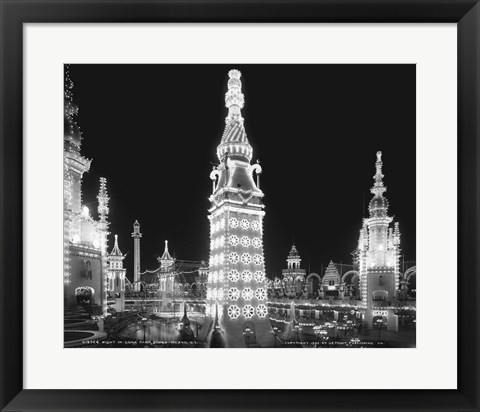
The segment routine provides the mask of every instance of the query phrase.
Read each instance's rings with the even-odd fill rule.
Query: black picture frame
[[[1,281],[0,285],[1,303],[0,406],[2,411],[28,411],[119,410],[138,411],[277,410],[395,410],[410,410],[479,411],[479,403],[479,228],[479,143],[480,9],[479,0],[267,0],[254,1],[242,0],[145,0],[141,1],[121,0],[62,0],[0,0],[1,28],[1,163],[0,182],[1,232],[0,245]],[[225,390],[23,390],[23,211],[23,46],[23,23],[50,23],[197,22],[297,22],[436,23],[443,22],[456,23],[458,32],[458,288],[458,390]],[[439,262],[443,253],[439,250]]]

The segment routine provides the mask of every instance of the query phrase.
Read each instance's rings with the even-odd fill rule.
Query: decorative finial
[[[383,164],[382,159],[382,152],[378,151],[376,154],[377,159],[376,164],[376,173],[373,178],[374,178],[374,185],[371,189],[371,193],[380,198],[387,189],[384,185],[383,180],[384,175],[382,173],[382,168]]]
[[[106,178],[102,177],[100,177],[100,187],[99,192],[97,196],[98,203],[98,207],[97,209],[99,214],[101,218],[105,218],[109,213],[109,206],[108,208],[109,199],[107,191],[106,182]]]
[[[243,118],[241,114],[241,110],[244,106],[244,96],[241,90],[242,84],[240,78],[242,73],[238,70],[234,69],[229,71],[228,90],[225,96],[225,105],[229,110],[226,120],[227,125],[233,121],[237,121],[243,124]]]
[[[115,238],[114,247],[118,247],[118,236],[116,233],[114,236]]]

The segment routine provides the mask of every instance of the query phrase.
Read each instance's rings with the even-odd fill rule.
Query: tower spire
[[[123,256],[119,248],[118,243],[118,235],[116,234],[113,236],[115,237],[114,246],[110,255],[117,256]]]
[[[241,110],[244,106],[244,96],[241,89],[242,84],[240,79],[241,77],[241,73],[239,70],[233,69],[228,72],[229,79],[227,84],[228,86],[228,90],[225,95],[225,105],[228,110],[228,114],[225,121],[228,126],[232,121],[237,121],[243,124],[243,118],[241,114]]]
[[[382,173],[382,168],[383,164],[382,159],[382,153],[383,152],[379,151],[376,154],[377,158],[376,165],[376,173],[373,178],[374,178],[374,185],[371,189],[371,193],[380,198],[387,189],[384,185],[383,180],[384,175]]]
[[[241,90],[241,72],[235,68],[229,71],[228,89],[225,95],[225,105],[228,109],[228,113],[225,120],[226,126],[220,144],[217,148],[217,157],[221,163],[228,157],[233,160],[236,159],[250,162],[253,155],[253,150],[248,141],[244,126],[244,120],[240,111],[244,106],[244,96]]]
[[[100,185],[99,192],[97,196],[98,202],[98,213],[100,217],[101,221],[105,220],[109,213],[109,206],[108,208],[109,199],[107,191],[106,182],[106,178],[102,177],[100,177]]]

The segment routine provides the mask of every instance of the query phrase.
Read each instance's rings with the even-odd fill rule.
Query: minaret
[[[98,206],[97,210],[99,217],[98,228],[100,237],[99,241],[100,241],[102,271],[103,287],[102,302],[103,314],[106,315],[108,307],[107,304],[107,285],[108,281],[107,276],[108,265],[107,250],[107,239],[109,234],[108,230],[109,224],[108,220],[109,209],[108,205],[109,201],[106,184],[106,178],[100,177],[100,186],[98,196],[97,194]]]
[[[254,173],[260,174],[262,170],[258,163],[250,164],[253,154],[253,150],[248,140],[241,111],[244,105],[244,96],[241,90],[241,73],[237,70],[229,70],[228,90],[225,96],[225,105],[228,110],[225,129],[217,149],[217,156],[220,163],[211,173],[210,177],[213,181],[213,192],[209,199],[212,203],[209,212],[211,241],[206,303],[206,314],[212,324],[215,317],[218,316],[218,328],[223,330],[227,347],[266,346],[273,346],[273,336],[268,318],[265,270],[263,251],[263,220],[264,214],[262,200],[264,195],[254,180]],[[248,344],[245,337],[248,328]]]
[[[123,261],[126,257],[121,252],[118,245],[118,235],[115,235],[115,241],[114,246],[111,252],[108,256],[109,265],[107,275],[108,281],[107,290],[110,298],[115,301],[115,308],[117,312],[124,312],[125,308],[125,282],[126,270],[123,266]]]
[[[132,234],[132,238],[134,239],[134,280],[133,278],[134,284],[134,291],[140,291],[140,238],[143,236],[140,232],[140,225],[137,219],[133,225],[134,230]]]
[[[384,195],[387,189],[383,184],[382,161],[382,153],[377,151],[376,171],[374,177],[374,184],[370,191],[373,195],[369,205],[369,217],[364,219],[363,226],[360,232],[358,248],[361,296],[363,303],[366,307],[365,320],[368,327],[373,327],[378,320],[380,324],[388,323],[389,330],[397,330],[397,319],[392,308],[399,288],[400,263],[400,234],[397,222],[393,229],[389,227],[393,220],[387,213],[389,205]]]
[[[168,240],[165,240],[165,247],[163,255],[157,259],[160,264],[158,278],[159,276],[159,311],[171,311],[175,312],[174,291],[175,269],[175,259],[170,254],[168,250]]]

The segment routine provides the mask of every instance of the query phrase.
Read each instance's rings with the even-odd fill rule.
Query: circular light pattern
[[[254,310],[253,306],[249,305],[245,305],[242,310],[242,314],[248,319],[254,316]]]
[[[240,276],[238,271],[236,270],[230,270],[229,274],[228,275],[228,279],[233,282],[237,282],[239,280]]]
[[[244,219],[242,219],[240,223],[241,228],[245,230],[249,228],[249,224],[248,220]]]
[[[248,265],[251,261],[251,256],[247,253],[243,253],[241,256],[241,262],[246,265],[247,263]]]
[[[252,289],[247,287],[242,290],[242,298],[245,300],[251,300],[253,297],[253,291]]]
[[[259,254],[255,254],[253,258],[254,263],[257,265],[261,265],[263,262],[263,257]]]
[[[229,226],[232,228],[237,228],[239,223],[238,224],[238,220],[235,218],[230,218],[229,221]]]
[[[256,282],[260,282],[264,281],[265,277],[263,272],[261,271],[255,271],[253,276]]]
[[[230,263],[234,264],[238,263],[239,259],[239,257],[238,253],[235,252],[231,252],[229,255],[229,259]]]
[[[240,313],[240,308],[236,305],[232,305],[230,306],[229,306],[227,311],[230,318],[235,319],[239,317]]]
[[[262,300],[266,299],[266,290],[263,288],[257,288],[255,292],[255,296],[258,300]]]
[[[235,246],[237,246],[239,242],[238,236],[234,235],[232,235],[229,237],[229,241],[230,245]]]
[[[244,270],[241,275],[243,281],[248,282],[252,280],[252,273],[248,270]]]
[[[253,247],[258,248],[262,247],[261,246],[261,240],[258,238],[253,238],[252,243]]]
[[[257,306],[256,311],[256,312],[259,317],[266,317],[268,310],[266,305],[262,304],[261,304]]]
[[[252,221],[251,226],[252,229],[256,231],[258,231],[260,229],[260,225],[258,221],[254,220],[256,221]]]
[[[251,241],[250,240],[247,236],[244,236],[242,237],[240,242],[243,247],[247,247],[250,246]]]
[[[228,298],[231,300],[238,300],[238,299],[240,296],[240,292],[238,288],[234,287],[228,290]]]

